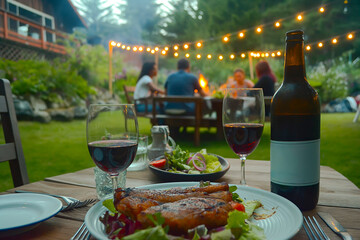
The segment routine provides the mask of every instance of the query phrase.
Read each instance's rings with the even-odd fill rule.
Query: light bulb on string
[[[235,55],[233,54],[231,54],[230,57],[230,59],[233,59],[231,60],[235,59]]]
[[[207,56],[207,59],[211,59],[212,57],[211,53],[210,55],[209,53]]]
[[[303,17],[300,13],[297,17],[298,22],[299,21],[302,21],[303,19]]]
[[[241,58],[245,58],[246,56],[245,52],[244,54],[243,52],[241,55]]]
[[[180,48],[178,47],[180,46],[176,45],[172,48],[176,51]]]
[[[320,13],[324,13],[325,12],[325,8],[324,7],[320,7],[319,10]]]
[[[150,52],[151,50],[150,46],[149,48],[148,46],[146,49],[147,52]]]
[[[350,32],[347,36],[347,40],[348,38],[350,40],[354,38],[354,35],[351,33]]]
[[[130,46],[127,46],[126,49],[127,50],[129,51],[131,48]]]
[[[161,53],[162,55],[166,55],[166,51],[164,50],[162,50]]]
[[[155,49],[155,51],[159,51],[159,47],[155,47],[154,51]]]
[[[311,46],[309,45],[307,45],[305,49],[308,51],[310,51],[311,50]]]
[[[201,42],[197,42],[196,45],[197,49],[198,48],[202,47],[202,43]]]
[[[332,41],[333,44],[337,44],[338,41],[337,38],[333,38]]]
[[[119,47],[121,46],[121,43],[117,43],[116,46]]]
[[[190,56],[189,52],[188,54],[187,52],[185,55],[186,58],[189,58]]]
[[[224,57],[221,55],[219,55],[218,58],[220,61],[223,60]]]
[[[223,38],[223,42],[225,42],[225,43],[229,41],[229,37],[228,36],[224,36]]]
[[[112,41],[110,42],[111,46],[116,46],[116,42],[114,41]]]
[[[164,50],[167,51],[169,50],[169,47],[165,47]]]
[[[139,49],[135,46],[133,48],[134,53],[135,52]]]
[[[141,52],[143,51],[143,47],[141,45],[138,50]]]
[[[271,52],[271,56],[274,57],[277,55],[273,52],[272,54]]]
[[[276,21],[278,22],[274,22],[276,23],[274,24],[276,28],[279,28],[281,25],[279,21]]]
[[[281,56],[281,52],[279,50],[277,53],[277,56]]]
[[[265,53],[265,57],[269,57],[269,53]]]
[[[196,57],[197,59],[201,59],[201,54],[197,54]]]
[[[261,27],[257,27],[256,30],[257,33],[261,33],[262,32],[262,28]]]
[[[188,44],[184,44],[183,47],[183,48],[187,50],[188,48],[189,50],[189,45]]]
[[[319,48],[322,48],[324,46],[322,42],[319,42],[318,45]]]
[[[127,47],[124,45],[122,45],[121,48],[124,49]]]
[[[175,52],[174,55],[174,57],[178,57],[179,56],[178,52]]]
[[[155,50],[153,48],[151,51],[151,54],[154,54],[155,52]]]
[[[238,34],[239,38],[244,38],[245,34],[244,32],[241,32]]]

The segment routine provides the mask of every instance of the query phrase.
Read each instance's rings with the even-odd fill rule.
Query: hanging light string
[[[213,37],[206,39],[202,40],[192,41],[185,42],[172,44],[165,46],[150,46],[152,45],[144,46],[130,44],[122,43],[119,43],[127,47],[121,49],[131,50],[132,48],[135,53],[138,49],[140,53],[145,49],[151,48],[148,52],[152,50],[159,51],[154,48],[164,49],[169,48],[167,49],[173,48],[174,51],[179,51],[180,49],[189,50],[190,46],[194,46],[197,48],[203,47],[205,42],[222,40],[225,43],[229,42],[232,36],[237,35],[239,39],[244,39],[249,32],[254,32],[260,34],[263,32],[265,27],[272,26],[276,28],[280,28],[283,22],[290,19],[294,19],[294,16],[290,16],[283,18],[256,26],[225,34],[221,36]],[[305,14],[315,10],[321,14],[325,12],[325,8],[334,3],[335,2],[330,2],[332,3],[323,4],[318,7],[312,8],[297,14],[295,18],[298,21],[303,21]],[[112,46],[118,46],[119,42],[111,41]],[[127,48],[128,46],[131,48]]]

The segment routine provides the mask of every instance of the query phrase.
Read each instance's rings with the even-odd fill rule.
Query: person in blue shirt
[[[194,96],[194,92],[196,89],[201,96],[206,96],[206,94],[203,89],[202,89],[196,76],[190,73],[190,62],[186,59],[180,59],[177,64],[178,72],[169,75],[165,83],[165,95],[172,96]],[[193,114],[195,109],[194,103],[172,103],[168,102],[165,107],[165,112],[168,113],[189,114]]]

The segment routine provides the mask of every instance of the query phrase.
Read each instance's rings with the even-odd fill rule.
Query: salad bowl
[[[221,165],[222,169],[221,171],[210,173],[188,174],[190,173],[180,173],[167,171],[166,169],[162,169],[152,166],[154,165],[149,164],[149,168],[153,174],[155,174],[160,180],[167,181],[171,181],[175,182],[180,181],[214,181],[221,178],[221,177],[225,175],[228,170],[229,170],[230,166],[229,162],[224,158],[218,155],[210,153],[208,153],[208,155],[212,155],[217,157]],[[150,162],[165,158],[165,156],[161,156],[151,160]]]

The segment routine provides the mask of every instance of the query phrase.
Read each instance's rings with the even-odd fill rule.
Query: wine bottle
[[[319,195],[320,163],[320,108],[319,97],[316,91],[311,87],[306,78],[304,52],[303,31],[299,30],[286,32],[286,51],[285,56],[284,79],[283,83],[273,96],[271,106],[271,151],[270,155],[271,165],[271,191],[284,197],[290,200],[302,210],[310,210],[316,207]]]

